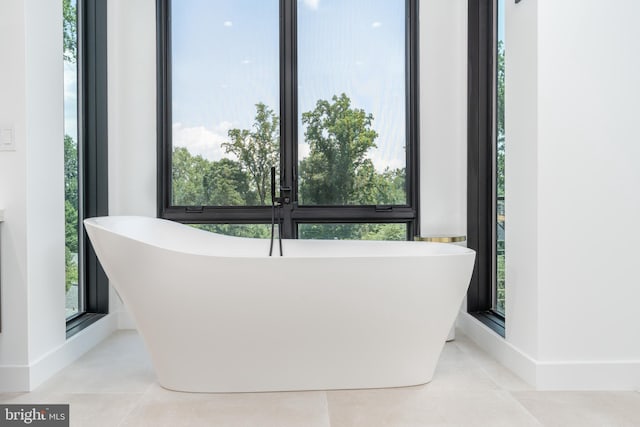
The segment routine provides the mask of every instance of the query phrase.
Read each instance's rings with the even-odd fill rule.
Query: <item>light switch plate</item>
[[[4,126],[0,128],[0,151],[15,151],[16,147],[15,146],[15,133],[13,127],[4,127]]]

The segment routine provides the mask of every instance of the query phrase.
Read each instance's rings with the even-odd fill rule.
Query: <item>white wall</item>
[[[640,323],[637,306],[640,296],[640,280],[637,272],[640,210],[640,131],[637,124],[640,111],[640,29],[635,21],[640,14],[640,3],[633,0],[622,0],[615,2],[583,1],[542,2],[527,0],[517,5],[507,1],[506,24],[506,175],[507,343],[501,346],[466,318],[463,322],[466,328],[497,357],[541,389],[640,389]]]
[[[157,144],[156,129],[156,62],[155,0],[117,0],[108,2],[108,67],[109,83],[108,88],[109,110],[109,210],[111,215],[140,215],[155,216],[157,211],[156,196],[156,148]]]
[[[640,30],[636,19],[640,14],[640,3],[633,0],[618,0],[614,6],[606,2],[573,0],[562,2],[540,2],[538,10],[538,214],[540,310],[540,360],[610,361],[634,361],[640,369],[640,323],[636,302],[640,301],[640,280],[637,269],[640,252],[640,228],[637,223],[640,216],[640,131],[637,124],[640,113]],[[640,370],[635,379],[640,387]]]
[[[640,15],[640,2],[621,0],[616,8],[593,1],[587,1],[576,7],[562,2],[540,7],[540,19],[547,23],[540,33],[540,157],[546,160],[539,174],[542,233],[539,242],[547,249],[557,247],[557,257],[545,256],[541,268],[542,293],[550,303],[541,314],[542,328],[556,331],[542,342],[541,357],[546,358],[640,360],[640,323],[635,302],[640,301],[640,281],[636,264],[640,257],[638,220],[640,216],[640,131],[638,124],[640,109],[640,31],[635,18]],[[578,308],[584,306],[588,310],[577,310],[573,316],[562,316],[562,308],[570,302]],[[575,22],[571,31],[562,31],[562,22],[570,17]],[[565,337],[572,329],[582,332]],[[572,257],[563,257],[563,253],[571,253]]]
[[[108,56],[109,174],[109,215],[130,215],[157,216],[156,193],[157,176],[156,171],[157,146],[156,125],[156,36],[155,0],[113,0],[108,3]],[[110,296],[110,312],[118,314],[118,323],[121,328],[135,328],[133,321],[112,289]]]
[[[506,153],[505,202],[507,221],[505,229],[505,248],[508,259],[506,266],[506,281],[508,287],[505,302],[507,322],[506,337],[508,341],[534,358],[538,358],[539,310],[538,281],[538,234],[537,211],[538,185],[536,178],[538,169],[538,100],[537,96],[538,78],[537,36],[538,30],[536,15],[538,0],[526,0],[516,6],[514,2],[506,1],[506,56],[505,131],[508,136]]]
[[[23,1],[0,2],[0,50],[3,54],[3,64],[0,68],[0,126],[13,127],[15,132],[16,152],[0,152],[0,204],[5,210],[5,222],[0,225],[2,229],[1,268],[1,288],[0,304],[2,331],[0,335],[0,375],[1,383],[12,380],[7,377],[15,374],[15,370],[8,370],[6,366],[21,366],[26,364],[28,359],[28,325],[26,317],[27,309],[27,268],[26,255],[27,251],[26,206],[26,145],[25,48],[25,13]]]
[[[420,4],[420,169],[421,236],[446,235],[466,235],[466,196],[467,92],[466,88],[467,76],[467,0],[422,0]]]
[[[26,101],[26,135],[27,189],[26,193],[27,215],[27,251],[29,354],[29,361],[39,360],[47,351],[65,341],[65,312],[61,308],[65,306],[65,290],[63,285],[65,281],[64,156],[64,148],[60,137],[63,133],[63,84],[63,69],[60,62],[62,41],[62,6],[56,2],[40,1],[25,1]]]
[[[0,204],[5,210],[5,221],[2,225],[2,332],[0,336],[0,391],[25,391],[33,388],[84,352],[97,339],[89,328],[69,341],[65,339],[64,197],[63,136],[62,2],[43,0],[9,0],[0,2],[0,51],[4,54],[0,72],[0,126],[10,126],[15,129],[16,151],[0,153]],[[103,330],[98,336],[106,336],[109,331]]]

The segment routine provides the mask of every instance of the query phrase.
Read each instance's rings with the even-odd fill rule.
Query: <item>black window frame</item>
[[[505,337],[505,317],[494,309],[494,286],[496,282],[495,257],[495,172],[496,116],[494,107],[496,90],[495,72],[496,50],[496,0],[469,0],[468,7],[468,129],[467,222],[468,246],[476,251],[476,257],[474,270],[467,296],[467,311],[501,336]]]
[[[103,0],[78,0],[78,88],[79,92],[78,121],[79,125],[78,140],[79,163],[80,243],[79,271],[80,285],[84,287],[82,294],[84,310],[68,318],[66,324],[66,337],[71,337],[107,314],[109,309],[109,293],[108,280],[97,258],[82,224],[85,218],[108,215],[108,141],[107,90],[107,2]]]
[[[280,109],[281,147],[280,158],[281,186],[292,189],[292,202],[280,208],[284,238],[297,238],[297,225],[307,223],[407,223],[407,239],[411,240],[420,233],[418,212],[419,200],[419,94],[418,0],[405,0],[406,20],[405,30],[406,152],[407,159],[406,168],[407,203],[402,205],[313,206],[297,205],[297,151],[298,143],[297,120],[297,2],[293,0],[280,0]],[[172,171],[171,83],[170,0],[156,0],[157,38],[157,121],[158,146],[157,155],[158,184],[157,189],[157,217],[192,224],[204,224],[227,223],[234,224],[271,223],[271,206],[175,206],[171,204]]]

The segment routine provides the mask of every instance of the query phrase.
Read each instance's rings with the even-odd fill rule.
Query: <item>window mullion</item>
[[[296,238],[295,224],[292,220],[292,214],[297,198],[297,181],[296,177],[297,155],[297,33],[296,1],[281,0],[280,7],[281,18],[280,35],[280,104],[281,112],[280,116],[281,138],[281,185],[291,189],[291,203],[282,207],[283,221],[283,237],[288,238]]]

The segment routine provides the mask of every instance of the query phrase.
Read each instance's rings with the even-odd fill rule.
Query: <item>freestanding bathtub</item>
[[[473,250],[453,245],[418,242],[287,240],[283,242],[284,256],[268,257],[269,240],[223,236],[165,220],[142,217],[101,217],[84,220],[85,226],[98,257],[112,284],[129,310],[149,351],[160,384],[167,389],[196,392],[240,392],[373,388],[415,385],[429,382],[470,280],[475,254]]]

